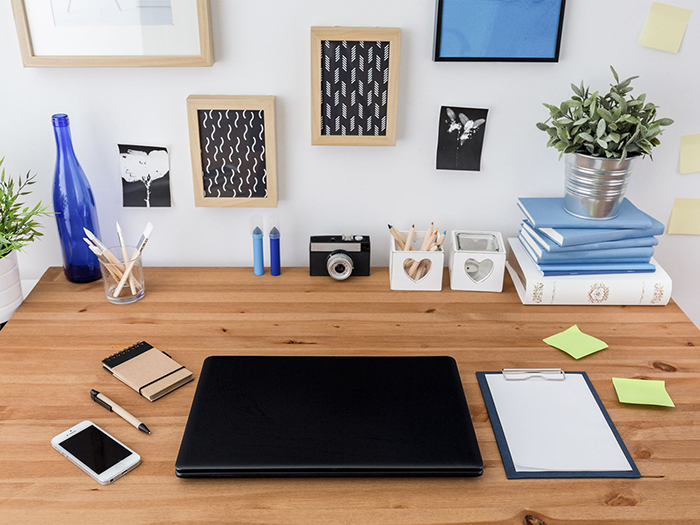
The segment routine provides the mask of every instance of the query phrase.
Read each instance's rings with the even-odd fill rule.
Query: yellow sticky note
[[[648,15],[640,43],[643,46],[674,53],[678,52],[683,39],[692,10],[658,2],[653,2]]]
[[[700,235],[700,198],[676,198],[669,223],[668,230],[668,234],[677,234]]]
[[[640,379],[616,378],[612,378],[613,384],[620,402],[624,403],[654,405],[670,407],[676,407],[665,388],[665,381]]]
[[[543,340],[547,344],[565,352],[574,358],[578,359],[609,347],[606,343],[594,337],[580,331],[576,324],[570,328],[562,332],[549,337]]]
[[[700,133],[697,134],[681,136],[680,163],[680,174],[700,172]]]

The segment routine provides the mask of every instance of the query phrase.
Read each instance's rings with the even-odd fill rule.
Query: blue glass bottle
[[[68,280],[75,282],[89,282],[99,279],[101,275],[98,259],[82,238],[86,236],[82,228],[88,229],[100,238],[99,226],[94,197],[89,183],[75,155],[72,143],[68,116],[64,114],[55,114],[52,118],[57,149],[57,157],[54,177],[53,194],[54,207],[63,254],[64,272]]]

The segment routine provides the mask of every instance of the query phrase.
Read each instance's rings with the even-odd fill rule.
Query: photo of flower
[[[488,109],[450,107],[442,106],[440,114],[437,159],[437,169],[480,171],[481,154]]]
[[[120,156],[120,160],[124,207],[169,207],[171,203],[169,177],[169,161],[167,149],[161,147],[126,145],[118,145]]]

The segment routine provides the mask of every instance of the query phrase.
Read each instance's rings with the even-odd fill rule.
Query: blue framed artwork
[[[565,0],[437,0],[433,61],[501,61],[524,62],[557,62],[559,57]]]

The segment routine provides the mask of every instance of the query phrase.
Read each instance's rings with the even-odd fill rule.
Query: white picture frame
[[[144,9],[143,0],[108,0],[114,4],[115,16],[98,21],[93,17],[81,18],[61,16],[53,11],[58,9],[75,10],[73,3],[86,0],[11,0],[24,67],[130,67],[211,66],[214,61],[211,31],[209,0],[166,0],[157,6],[169,6],[169,23],[150,23],[139,20],[124,23],[122,10]],[[95,9],[94,4],[74,4],[83,7],[83,11]],[[157,4],[149,4],[144,6],[153,9]]]

